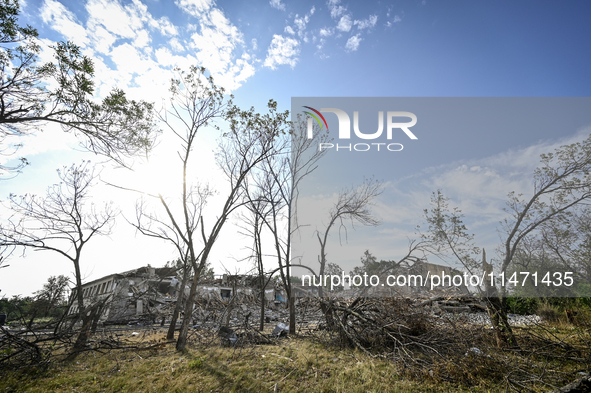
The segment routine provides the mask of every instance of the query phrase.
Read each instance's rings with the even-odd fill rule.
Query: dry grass
[[[357,336],[363,338],[364,349],[338,339],[339,334],[320,331],[314,336],[291,336],[277,340],[271,345],[257,345],[240,341],[236,347],[221,345],[220,338],[205,331],[193,331],[190,349],[182,353],[175,352],[174,343],[165,342],[163,331],[148,329],[135,336],[128,332],[116,338],[121,350],[102,347],[104,352],[97,352],[100,340],[95,341],[95,350],[82,354],[72,363],[53,362],[45,372],[33,369],[16,371],[0,370],[0,392],[75,392],[110,392],[114,391],[159,392],[259,392],[263,391],[304,392],[442,392],[549,391],[572,381],[583,373],[591,372],[591,329],[584,323],[575,325],[561,322],[515,329],[520,348],[496,349],[492,331],[486,327],[466,324],[459,319],[434,324],[413,314],[403,325],[389,341],[384,338],[384,331],[367,329]],[[362,325],[354,323],[358,332]],[[250,340],[261,336],[253,334]]]
[[[357,350],[328,347],[311,338],[286,338],[277,345],[263,345],[240,348],[230,348],[217,345],[192,349],[180,354],[174,351],[174,344],[166,344],[152,350],[137,352],[112,351],[103,355],[88,353],[80,357],[73,363],[54,366],[46,372],[40,374],[22,371],[5,374],[0,380],[0,391],[55,392],[100,392],[123,391],[150,392],[253,392],[274,391],[297,392],[432,392],[469,391],[461,386],[428,379],[420,380],[405,380],[393,361],[372,358]],[[486,383],[472,387],[471,391],[487,392]]]

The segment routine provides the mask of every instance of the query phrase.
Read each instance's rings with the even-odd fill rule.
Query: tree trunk
[[[184,315],[177,340],[176,347],[176,351],[182,351],[186,348],[189,324],[192,319],[192,315],[195,295],[196,295],[197,285],[199,274],[194,274],[193,281],[191,286],[189,295],[185,302]]]
[[[485,302],[486,300],[488,314],[491,320],[498,348],[499,347],[508,347],[506,346],[516,347],[517,343],[516,338],[508,321],[507,310],[507,305],[506,298],[500,296],[495,285],[492,285],[490,277],[494,277],[494,274],[492,264],[486,263],[486,254],[483,249],[483,258],[482,263],[485,274]]]
[[[327,330],[331,331],[335,328],[333,316],[333,309],[328,306],[324,301],[329,302],[331,298],[325,297],[320,299],[323,300],[320,305],[321,310],[325,318]]]
[[[296,316],[295,309],[295,303],[293,293],[289,297],[289,316],[290,314],[289,323],[289,333],[292,334],[296,334],[296,319],[295,314]]]
[[[508,321],[505,298],[489,297],[486,298],[488,314],[491,320],[494,331],[497,344],[498,347],[516,347],[517,343],[516,338]]]
[[[265,315],[265,290],[264,283],[262,283],[261,297],[261,301],[260,320],[260,329],[261,333],[264,329]]]
[[[324,290],[323,286],[318,286],[318,293],[321,301],[320,306],[322,312],[325,318],[327,330],[332,331],[334,328],[333,311],[324,301],[329,302],[330,298],[324,296]],[[323,256],[321,261],[320,274],[320,278],[324,277],[325,264],[324,251],[323,245],[321,248],[321,252]]]
[[[85,315],[82,316],[82,326],[79,333],[75,343],[73,349],[72,353],[68,356],[67,360],[73,360],[84,350],[89,339],[91,335],[91,329],[94,321],[98,314],[99,307],[91,307],[90,312],[85,309]]]
[[[182,302],[184,295],[184,290],[186,286],[186,282],[188,277],[187,269],[186,267],[183,274],[183,278],[180,289],[172,316],[167,334],[167,340],[174,340],[174,333],[176,328],[176,324],[178,319],[178,316],[182,307]]]
[[[66,307],[65,311],[60,318],[56,324],[54,330],[54,335],[57,335],[60,330],[60,329],[64,323],[65,320],[70,310],[72,302],[68,302],[68,306]]]

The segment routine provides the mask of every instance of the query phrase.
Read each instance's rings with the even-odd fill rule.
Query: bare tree
[[[487,261],[485,250],[480,250],[474,243],[474,235],[469,233],[463,221],[464,216],[458,208],[450,209],[448,200],[439,189],[431,198],[431,209],[425,209],[424,212],[429,231],[421,233],[425,250],[447,262],[457,261],[471,274],[478,274],[479,271],[483,271],[485,275],[493,275],[493,265]],[[513,336],[511,328],[507,321],[506,310],[503,315],[503,309],[496,286],[491,284],[490,280],[483,280],[484,288],[477,288],[486,302],[488,311],[495,333],[497,345],[502,346],[508,344],[507,335]],[[477,260],[481,253],[481,260]]]
[[[541,243],[541,248],[554,260],[556,265],[566,270],[573,271],[582,286],[591,284],[591,210],[586,206],[574,210],[558,220],[552,220],[543,224],[534,242]]]
[[[553,225],[566,218],[576,207],[587,205],[591,199],[591,135],[585,141],[560,147],[555,152],[541,155],[541,164],[534,172],[534,182],[532,196],[528,198],[514,192],[510,192],[506,210],[510,216],[501,222],[503,243],[501,253],[501,262],[498,273],[505,276],[514,263],[518,254],[534,235],[546,232],[549,225]],[[461,219],[461,212],[456,209],[450,213],[445,199],[439,192],[435,207],[431,214],[426,211],[432,239],[437,246],[445,245],[466,268],[478,266],[474,255],[478,250],[472,243],[472,235],[469,235]],[[518,345],[507,317],[506,285],[499,288],[490,284],[486,289],[486,296],[489,300],[489,313],[493,321],[498,345]],[[487,262],[483,251],[481,267],[487,274],[493,274],[493,266]]]
[[[187,342],[187,335],[199,279],[215,243],[224,225],[236,209],[243,204],[243,185],[253,168],[272,153],[273,141],[285,122],[286,114],[276,113],[276,104],[272,100],[269,105],[270,113],[262,116],[252,110],[243,112],[224,99],[224,90],[214,84],[212,78],[205,76],[205,69],[193,67],[187,72],[180,72],[179,78],[173,80],[171,91],[172,95],[170,108],[160,115],[161,122],[180,140],[178,155],[182,164],[182,189],[180,203],[175,204],[161,194],[151,196],[157,199],[165,213],[148,213],[141,205],[137,210],[137,219],[134,225],[143,234],[167,240],[174,244],[186,269],[193,269],[193,277],[188,298],[184,305],[184,315],[176,345],[177,350],[183,350]],[[197,142],[198,133],[214,119],[223,117],[229,121],[229,129],[222,134],[216,154],[217,165],[224,174],[228,189],[223,206],[210,224],[205,222],[204,206],[213,192],[207,185],[190,186],[187,175],[192,151]]]
[[[338,225],[340,239],[341,230],[345,231],[346,238],[346,224],[348,221],[353,228],[356,222],[368,226],[375,226],[379,224],[379,219],[373,216],[370,209],[373,200],[383,192],[383,187],[382,183],[373,179],[365,179],[361,186],[351,188],[343,191],[339,194],[336,202],[329,212],[329,220],[324,232],[317,231],[317,236],[320,246],[320,254],[318,258],[320,265],[319,273],[320,277],[324,277],[327,260],[326,246],[330,230],[336,225]],[[319,296],[324,296],[322,285],[319,289]]]
[[[541,155],[541,164],[534,172],[534,180],[533,195],[528,199],[519,194],[513,192],[509,194],[509,200],[507,204],[510,217],[502,221],[502,227],[506,237],[503,243],[503,253],[500,273],[506,275],[523,241],[538,230],[543,228],[544,224],[563,217],[578,206],[588,204],[591,199],[591,135],[585,141],[560,147],[555,152]],[[497,335],[499,341],[503,344],[516,344],[516,339],[508,323],[507,314],[506,286],[501,286],[497,313],[501,320]]]
[[[458,207],[452,209],[449,205],[449,198],[445,197],[440,189],[431,195],[431,209],[424,209],[424,215],[427,225],[427,231],[421,231],[420,225],[417,229],[421,235],[422,241],[422,247],[429,253],[436,256],[449,264],[457,261],[471,274],[475,274],[483,268],[479,258],[481,251],[474,243],[474,235],[469,233],[466,226],[463,221],[464,216]]]
[[[267,159],[256,177],[257,191],[256,198],[260,198],[265,201],[264,207],[265,213],[259,211],[259,215],[270,232],[272,237],[273,247],[275,249],[278,268],[285,291],[290,311],[289,332],[294,335],[296,327],[294,299],[292,295],[291,274],[292,261],[293,257],[291,253],[291,238],[299,231],[299,225],[297,217],[297,204],[299,193],[298,187],[304,178],[316,169],[318,161],[327,151],[318,149],[319,143],[327,141],[328,135],[315,130],[313,138],[307,138],[306,122],[300,117],[291,124],[291,132],[282,138],[277,138],[275,142],[275,153]],[[256,199],[250,194],[249,200]]]
[[[86,303],[82,289],[81,257],[84,246],[95,236],[109,234],[114,223],[114,218],[117,212],[109,202],[100,209],[90,202],[91,196],[90,191],[98,175],[87,161],[80,164],[67,167],[57,171],[61,182],[50,187],[45,197],[41,198],[33,195],[16,196],[10,195],[10,208],[14,213],[0,230],[0,245],[22,247],[24,252],[27,248],[58,253],[72,262],[75,274],[75,284],[74,295],[77,302],[79,318],[82,318],[83,325],[75,344],[75,350],[83,348],[87,340],[91,322],[89,310],[90,305]]]
[[[252,245],[250,249],[250,255],[246,258],[252,260],[258,276],[258,284],[260,287],[260,308],[259,329],[264,331],[264,321],[265,305],[266,301],[265,296],[265,290],[267,283],[267,276],[263,261],[263,244],[262,240],[264,225],[263,219],[260,217],[267,214],[268,210],[264,209],[265,201],[261,198],[256,198],[244,206],[248,212],[247,214],[242,214],[241,219],[244,223],[242,227],[242,234],[252,239]]]
[[[197,261],[201,254],[199,225],[207,200],[214,192],[206,185],[194,184],[188,181],[192,152],[196,144],[199,132],[213,120],[222,117],[228,105],[224,97],[224,91],[215,85],[211,77],[207,78],[203,68],[192,67],[186,72],[178,70],[178,77],[172,80],[170,104],[168,109],[158,116],[168,131],[180,141],[180,147],[177,153],[181,162],[182,184],[180,200],[174,205],[174,199],[167,198],[162,194],[144,194],[157,200],[164,212],[150,211],[145,200],[141,200],[136,207],[136,219],[133,225],[144,235],[165,240],[173,244],[177,251],[182,265],[182,283],[168,334],[169,339],[173,338],[177,318],[182,306],[184,292],[190,273],[194,269],[197,275],[193,277],[193,282],[198,281],[200,270]],[[181,336],[179,336],[177,346],[181,345]],[[193,303],[188,298],[186,303]],[[188,314],[184,319],[191,319]]]

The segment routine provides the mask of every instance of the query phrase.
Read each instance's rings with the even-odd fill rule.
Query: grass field
[[[373,348],[371,355],[360,350],[337,345],[326,333],[312,336],[286,336],[266,345],[249,343],[233,346],[223,345],[216,335],[195,332],[192,345],[184,352],[175,352],[175,342],[166,342],[164,330],[148,328],[138,335],[130,330],[119,335],[114,342],[127,349],[89,350],[68,363],[53,360],[46,369],[24,368],[17,370],[0,370],[0,392],[276,392],[443,392],[550,391],[591,372],[591,336],[588,326],[577,326],[562,322],[514,329],[521,347],[500,349],[495,347],[491,329],[457,325],[452,330],[434,326],[424,333],[442,343],[437,351],[422,351],[418,346],[405,348],[406,358],[392,348]],[[100,337],[96,337],[95,348],[100,347]]]
[[[174,343],[166,343],[158,336],[151,336],[150,341],[163,343],[157,347],[149,350],[129,351],[114,350],[104,354],[89,352],[80,356],[72,363],[51,366],[47,371],[15,371],[4,374],[0,380],[0,392],[108,392],[125,391],[134,392],[261,392],[270,391],[299,392],[436,392],[463,391],[484,392],[497,390],[485,383],[470,388],[428,379],[419,380],[403,377],[404,373],[391,361],[373,358],[359,351],[328,346],[310,338],[285,338],[276,345],[259,345],[240,348],[223,347],[218,344],[191,349],[183,353],[177,353],[174,349]]]

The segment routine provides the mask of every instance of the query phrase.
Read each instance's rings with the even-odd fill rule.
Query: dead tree
[[[319,264],[320,264],[319,274],[323,278],[327,260],[326,247],[330,231],[335,225],[339,225],[339,239],[342,230],[344,230],[346,235],[346,221],[350,222],[352,227],[354,227],[355,222],[368,226],[375,226],[379,224],[379,219],[373,216],[371,212],[370,207],[374,199],[382,193],[383,189],[381,183],[373,179],[366,179],[362,185],[343,191],[339,194],[336,202],[329,212],[329,220],[324,232],[317,231],[317,236],[320,246]],[[319,295],[324,297],[322,285],[319,289]]]
[[[370,226],[375,226],[379,224],[379,219],[373,216],[370,209],[373,199],[380,195],[383,190],[381,183],[372,179],[366,179],[361,186],[342,191],[339,195],[336,202],[329,212],[329,218],[328,223],[324,232],[317,231],[317,236],[320,246],[320,254],[318,258],[320,266],[319,271],[320,278],[324,277],[327,260],[326,247],[330,231],[334,225],[338,225],[340,239],[341,230],[345,230],[345,239],[346,237],[346,221],[350,222],[353,228],[355,222]],[[326,307],[325,303],[321,303],[321,308],[327,320],[328,327],[332,328],[331,323],[332,319],[330,315],[331,309]],[[325,296],[323,285],[318,288],[320,298]]]
[[[255,177],[257,192],[257,197],[265,201],[264,207],[266,214],[258,213],[271,234],[279,272],[285,289],[290,311],[289,333],[294,334],[296,329],[294,299],[292,295],[291,276],[292,259],[291,248],[291,237],[299,231],[297,216],[298,186],[305,177],[316,169],[317,163],[326,152],[318,149],[318,144],[327,141],[328,137],[326,133],[315,132],[312,138],[307,137],[305,121],[298,117],[298,121],[292,122],[291,133],[283,138],[277,138],[275,142],[275,153],[267,159],[261,167],[259,175]],[[256,199],[252,195],[248,196],[250,200]]]
[[[259,329],[263,332],[265,319],[264,317],[266,300],[265,297],[265,290],[267,282],[267,276],[263,262],[262,238],[264,226],[264,223],[259,214],[265,215],[267,211],[262,207],[265,203],[262,198],[256,198],[248,202],[245,207],[249,213],[241,215],[241,220],[245,223],[242,227],[244,236],[252,238],[252,245],[251,252],[247,259],[252,260],[258,276],[258,284],[260,287],[260,310]]]
[[[84,348],[90,333],[90,317],[82,289],[81,256],[84,246],[95,236],[109,234],[114,223],[114,218],[117,212],[110,203],[106,203],[100,211],[88,201],[91,199],[91,188],[98,175],[88,162],[57,170],[61,182],[50,187],[45,197],[41,198],[33,195],[10,196],[10,207],[13,213],[6,225],[0,228],[0,244],[4,246],[13,246],[22,247],[24,253],[27,248],[58,253],[72,262],[75,273],[75,287],[73,291],[78,307],[78,315],[83,324],[74,347],[74,351]]]
[[[143,203],[138,205],[136,221],[132,224],[145,235],[164,239],[174,244],[184,265],[184,269],[192,269],[193,275],[189,294],[184,305],[184,315],[176,345],[177,350],[183,350],[187,343],[187,337],[198,281],[220,232],[230,216],[243,202],[242,184],[248,178],[250,171],[272,152],[273,141],[285,121],[287,114],[276,114],[276,103],[270,102],[270,114],[262,116],[252,111],[241,111],[225,99],[223,89],[216,86],[211,77],[205,77],[205,69],[194,67],[187,72],[180,72],[179,77],[172,82],[171,91],[172,95],[169,108],[160,115],[161,121],[180,143],[178,153],[181,163],[182,181],[179,201],[175,204],[172,199],[161,194],[155,195],[145,194],[156,199],[161,208],[160,212],[149,212]],[[207,222],[204,208],[213,191],[206,185],[192,185],[188,176],[193,149],[198,142],[199,132],[217,118],[226,118],[230,128],[222,134],[216,156],[218,166],[224,174],[229,189],[222,208],[211,222]]]

